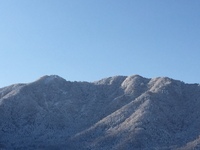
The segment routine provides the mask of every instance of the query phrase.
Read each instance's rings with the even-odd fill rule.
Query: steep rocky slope
[[[200,149],[200,86],[197,84],[186,84],[182,82],[165,77],[149,79],[136,75],[127,77],[125,76],[117,76],[103,79],[99,81],[90,83],[86,82],[70,82],[58,76],[45,76],[34,82],[27,84],[17,84],[6,87],[0,89],[0,149],[55,149],[78,150],[82,149],[93,150],[117,150],[144,149],[148,150],[167,149]]]

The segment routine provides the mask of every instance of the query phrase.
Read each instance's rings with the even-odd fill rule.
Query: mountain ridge
[[[78,149],[90,149],[94,150],[107,149],[163,149],[198,149],[200,142],[200,131],[199,127],[200,123],[199,111],[200,103],[200,86],[197,84],[187,84],[181,81],[172,79],[167,77],[145,78],[139,75],[125,76],[117,76],[106,78],[93,82],[70,82],[56,75],[44,76],[33,82],[26,84],[15,84],[0,89],[0,136],[0,148],[9,149]]]

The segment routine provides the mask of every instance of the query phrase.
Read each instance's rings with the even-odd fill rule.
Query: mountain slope
[[[91,83],[85,82],[70,82],[58,76],[45,76],[32,83],[26,84],[19,84],[13,85],[0,89],[0,148],[11,149],[88,149],[96,150],[135,149],[200,149],[199,143],[200,131],[200,86],[197,84],[186,84],[182,82],[165,77],[150,79],[145,78],[138,75],[128,76],[117,76],[103,79],[99,81]]]

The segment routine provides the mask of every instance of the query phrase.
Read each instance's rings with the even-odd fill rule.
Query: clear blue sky
[[[200,83],[200,0],[0,0],[0,66],[1,70],[0,77],[0,87],[6,86],[15,83],[24,83],[31,82],[44,75],[56,74],[70,81],[94,81],[106,77],[117,75],[129,75],[138,74],[147,78],[162,76],[166,76],[189,83]]]

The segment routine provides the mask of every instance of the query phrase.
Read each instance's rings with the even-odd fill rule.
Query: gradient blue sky
[[[186,82],[191,83],[200,83],[200,0],[0,0],[0,66],[1,70],[0,77],[0,87],[6,86],[15,83],[22,83],[31,82],[44,75],[56,74],[70,81],[94,81],[106,77],[117,75],[129,75],[138,74],[147,78],[162,76],[166,76]]]

